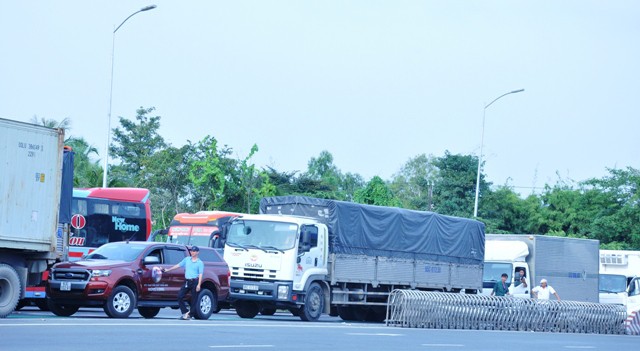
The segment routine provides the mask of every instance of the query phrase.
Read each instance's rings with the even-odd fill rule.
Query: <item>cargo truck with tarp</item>
[[[260,204],[260,215],[245,215],[230,222],[227,232],[224,256],[231,270],[230,295],[237,314],[244,318],[252,318],[260,312],[264,314],[280,309],[287,309],[304,320],[317,320],[322,313],[336,314],[345,320],[359,320],[380,321],[384,319],[386,302],[391,291],[395,289],[415,289],[435,291],[475,293],[481,288],[484,252],[484,225],[478,221],[441,215],[433,213],[298,196],[283,196],[263,198]]]

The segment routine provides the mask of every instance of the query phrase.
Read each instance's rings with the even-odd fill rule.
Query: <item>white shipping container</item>
[[[63,129],[56,129],[3,119],[0,119],[0,205],[0,248],[33,250],[50,252],[55,250],[58,210],[59,210],[64,134]]]

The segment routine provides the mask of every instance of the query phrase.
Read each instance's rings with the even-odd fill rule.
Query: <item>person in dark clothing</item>
[[[508,286],[506,282],[508,275],[504,272],[501,276],[501,280],[495,284],[493,290],[491,294],[491,296],[502,296],[509,295]]]

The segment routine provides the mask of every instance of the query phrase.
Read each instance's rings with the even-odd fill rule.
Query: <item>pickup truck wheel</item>
[[[161,308],[155,307],[138,307],[138,312],[143,318],[148,319],[154,318],[159,312]]]
[[[217,309],[217,299],[211,291],[207,289],[202,289],[198,294],[195,309],[195,318],[198,319],[205,320],[209,319],[214,310]]]
[[[259,312],[260,308],[255,302],[251,301],[238,301],[234,303],[236,314],[242,318],[248,318],[246,319],[254,318]]]
[[[127,318],[133,311],[136,306],[137,302],[136,296],[130,288],[124,285],[120,285],[113,289],[112,293],[107,300],[104,307],[104,310],[107,315],[112,318]]]
[[[276,313],[276,309],[274,308],[262,308],[260,312],[261,315],[270,316],[274,315]]]
[[[68,317],[74,314],[78,311],[80,306],[74,305],[63,304],[57,303],[51,299],[47,297],[47,302],[49,310],[57,316],[64,317]]]
[[[324,292],[321,286],[317,283],[312,283],[309,288],[305,296],[304,303],[300,311],[300,316],[301,320],[306,321],[317,321],[323,313],[324,307]]]
[[[12,313],[18,304],[20,297],[21,286],[19,277],[14,268],[6,264],[0,264],[0,318],[3,318]]]

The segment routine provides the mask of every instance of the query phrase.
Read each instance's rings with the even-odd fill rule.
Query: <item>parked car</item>
[[[114,242],[102,246],[79,261],[59,263],[53,266],[47,285],[48,304],[51,311],[58,316],[71,316],[81,307],[102,307],[107,315],[114,318],[127,318],[136,307],[143,318],[154,318],[162,307],[178,308],[177,296],[181,287],[184,283],[184,267],[168,272],[162,272],[161,268],[168,268],[176,264],[189,255],[187,247],[183,245],[148,242]],[[199,256],[205,266],[201,290],[198,294],[195,313],[190,313],[198,319],[208,319],[212,313],[219,311],[221,305],[227,302],[229,290],[229,269],[222,257],[215,249],[201,247]]]

